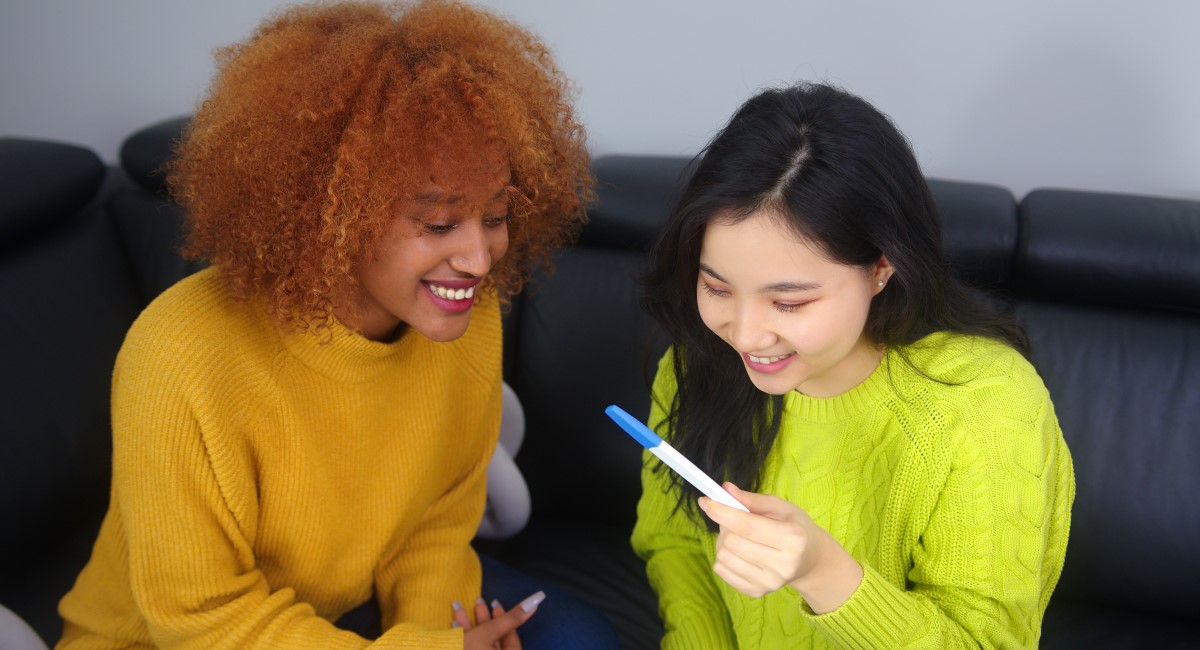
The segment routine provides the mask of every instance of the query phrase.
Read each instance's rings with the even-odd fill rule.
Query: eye
[[[511,217],[506,213],[506,214],[487,217],[484,218],[484,225],[490,228],[498,228],[507,224]]]
[[[701,281],[702,286],[706,294],[715,297],[727,297],[730,293],[724,290],[718,289],[712,286],[706,281]]]
[[[442,224],[430,222],[421,222],[421,226],[422,230],[428,233],[436,235],[442,235],[447,234],[456,228],[456,224]]]
[[[802,302],[775,302],[774,306],[776,310],[785,313],[794,312],[811,303],[813,301],[806,301]]]

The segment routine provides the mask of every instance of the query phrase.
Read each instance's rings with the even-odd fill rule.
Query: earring
[[[884,281],[881,280],[877,283],[880,288],[881,288],[885,285]]]

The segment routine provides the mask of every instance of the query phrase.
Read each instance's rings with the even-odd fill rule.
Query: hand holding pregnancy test
[[[638,420],[619,407],[612,404],[604,412],[639,443],[706,496],[713,500],[733,508],[748,512],[747,508],[736,500],[710,477]]]

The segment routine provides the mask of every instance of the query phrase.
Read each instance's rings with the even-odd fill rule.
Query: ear
[[[885,254],[881,254],[879,259],[873,264],[869,271],[872,285],[873,295],[877,295],[883,291],[895,270],[890,261]]]

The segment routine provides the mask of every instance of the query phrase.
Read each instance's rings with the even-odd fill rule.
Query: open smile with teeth
[[[464,289],[453,289],[430,283],[425,283],[434,294],[443,299],[459,301],[473,298],[475,291],[475,287],[471,287]]]
[[[793,354],[787,354],[779,356],[767,357],[759,357],[747,354],[747,355],[751,362],[761,364],[771,364],[789,357]]]

